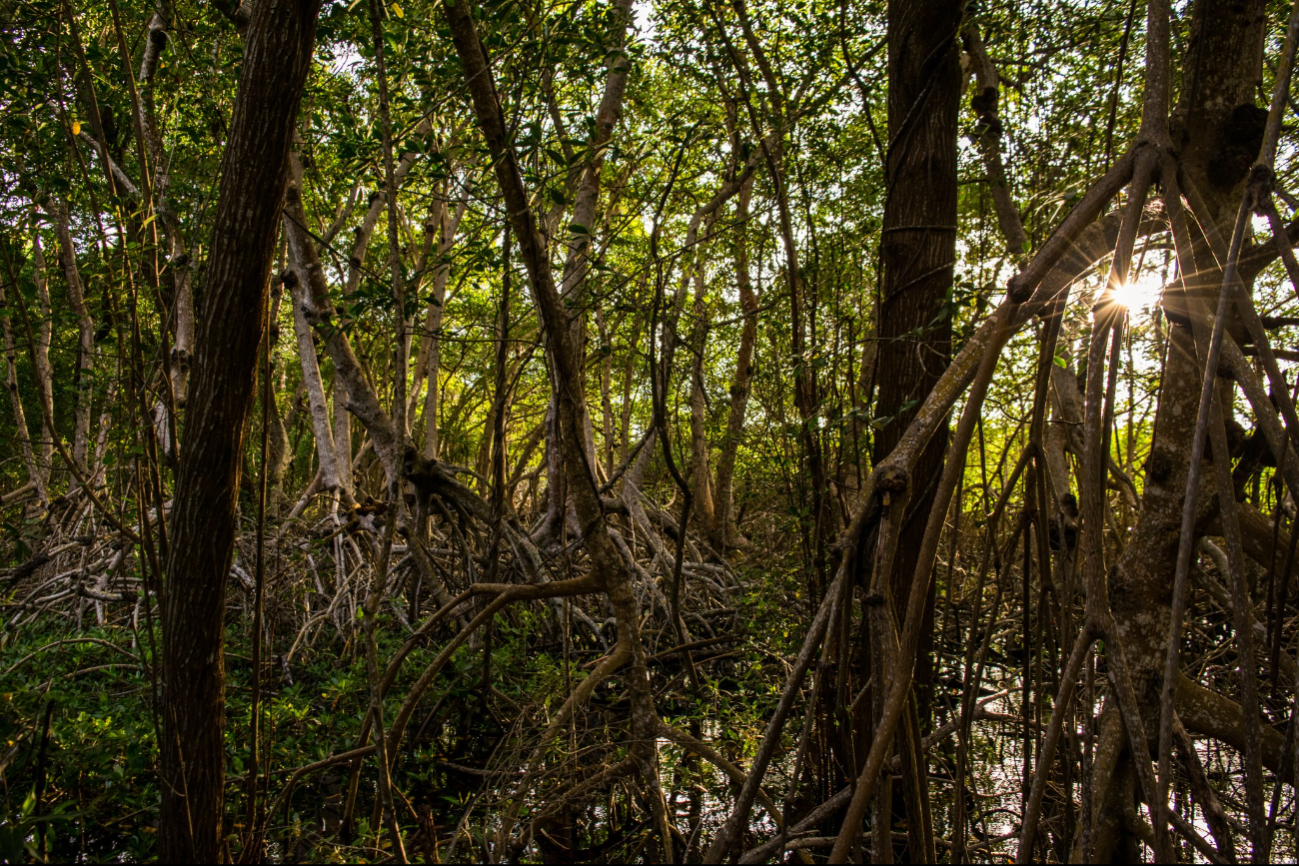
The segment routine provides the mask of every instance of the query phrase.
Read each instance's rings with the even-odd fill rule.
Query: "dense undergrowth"
[[[156,643],[141,606],[120,606],[97,625],[93,603],[85,604],[79,628],[60,615],[41,615],[0,637],[0,742],[4,783],[0,831],[0,863],[34,858],[48,862],[142,862],[156,857],[158,793],[156,703],[150,661]],[[605,649],[589,632],[561,641],[563,620],[546,610],[515,606],[496,618],[489,635],[459,649],[426,698],[393,776],[404,802],[402,820],[413,832],[410,845],[437,862],[456,844],[459,859],[476,859],[486,831],[481,804],[505,797],[529,740]],[[714,633],[696,662],[705,673],[698,694],[684,685],[679,664],[670,655],[661,660],[664,716],[696,729],[706,718],[710,739],[734,761],[750,757],[809,614],[793,562],[784,576],[757,562],[736,565],[748,578],[732,609],[698,621]],[[358,622],[321,629],[309,646],[297,640],[303,622],[287,602],[268,625],[274,653],[262,669],[262,728],[271,766],[260,782],[264,801],[278,800],[293,770],[355,746],[370,699]],[[371,828],[374,768],[361,768],[361,801],[351,832],[339,833],[348,785],[348,764],[307,776],[268,821],[268,854],[282,862],[354,862],[386,857],[387,842]],[[244,830],[253,668],[245,592],[232,597],[226,656],[227,828],[235,857]],[[619,858],[642,847],[648,828],[638,815],[607,820],[570,815],[577,845],[589,855]],[[602,685],[572,733],[591,747],[570,757],[574,764],[617,760],[602,729],[621,720],[617,680]],[[684,759],[679,748],[662,752],[673,777],[672,790],[689,792],[695,810],[718,810],[729,783],[710,767]],[[380,614],[379,648],[386,658],[396,651],[410,633],[395,608]],[[440,649],[441,631],[413,649],[394,690],[397,696]],[[485,654],[490,651],[490,684],[483,688]]]

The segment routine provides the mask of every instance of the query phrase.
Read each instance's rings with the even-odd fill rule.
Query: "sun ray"
[[[1147,309],[1158,303],[1163,289],[1163,282],[1153,274],[1144,274],[1131,281],[1119,284],[1115,290],[1114,300],[1130,311],[1137,311]]]

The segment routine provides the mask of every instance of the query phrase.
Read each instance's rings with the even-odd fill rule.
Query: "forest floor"
[[[23,851],[57,861],[144,861],[154,858],[158,802],[156,680],[151,660],[160,641],[155,603],[123,586],[133,604],[62,595],[39,568],[17,587],[0,644],[0,773],[6,807],[0,818],[0,861],[25,860]],[[571,606],[514,605],[499,613],[492,628],[459,648],[415,713],[394,776],[411,850],[434,860],[477,858],[489,818],[508,796],[533,743],[565,696],[607,649],[608,639],[581,626],[578,610],[598,610],[599,600],[578,597]],[[260,809],[279,798],[296,769],[356,747],[370,697],[358,593],[330,563],[332,539],[316,533],[269,550],[266,620],[270,653],[260,679],[263,746]],[[705,644],[694,656],[702,675],[700,693],[689,688],[678,658],[672,652],[650,658],[663,718],[697,733],[738,764],[751,757],[815,608],[806,596],[796,558],[764,544],[764,561],[741,554],[733,567],[737,580],[730,605],[690,613],[694,636]],[[360,800],[350,832],[343,827],[350,764],[342,764],[305,776],[267,823],[267,854],[281,862],[382,860],[386,839],[375,839],[368,807],[374,792],[373,763],[361,768]],[[245,580],[234,580],[227,603],[227,828],[235,840],[244,829],[253,679],[251,632],[253,593]],[[688,758],[673,744],[658,750],[671,805],[702,843],[725,817],[730,783],[710,766]],[[624,798],[609,797],[609,805],[590,801],[566,817],[581,859],[634,860],[649,826],[642,815],[626,811]],[[610,727],[625,723],[625,698],[616,677],[602,685],[556,750],[573,771],[607,759]],[[392,595],[376,629],[380,658],[391,658],[414,631],[407,615],[409,598]],[[432,632],[412,650],[391,693],[400,697],[456,630],[448,627]],[[671,635],[645,634],[651,653],[674,644]],[[762,831],[767,814],[755,812],[753,830]],[[252,568],[237,559],[235,576]]]

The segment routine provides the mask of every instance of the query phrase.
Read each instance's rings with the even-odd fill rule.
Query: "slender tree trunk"
[[[466,211],[467,201],[461,201],[453,214],[442,213],[440,220],[439,239],[437,246],[438,262],[434,272],[429,304],[425,316],[424,334],[419,355],[422,374],[427,380],[427,389],[425,402],[425,434],[424,457],[438,458],[439,414],[440,387],[439,380],[441,338],[440,331],[443,319],[447,287],[451,271],[450,264],[442,260],[454,245],[459,225]]]
[[[615,456],[615,448],[617,436],[615,418],[613,410],[611,390],[612,386],[612,358],[609,329],[602,309],[598,306],[595,311],[596,322],[601,342],[602,352],[600,363],[600,387],[603,433],[604,457],[603,465],[606,477],[616,469]]]
[[[182,408],[187,404],[189,372],[192,364],[195,323],[193,295],[188,253],[180,239],[176,227],[172,226],[167,231],[171,252],[168,272],[171,276],[173,300],[172,314],[174,334],[170,363],[171,385],[176,408]]]
[[[354,485],[351,416],[348,410],[349,398],[348,384],[344,377],[339,375],[336,367],[333,388],[333,438],[335,451],[337,478],[340,487],[349,497],[354,495]]]
[[[632,395],[635,378],[634,374],[636,358],[636,353],[628,352],[625,359],[623,371],[618,439],[619,445],[619,465],[626,464],[630,458],[631,419],[633,406]],[[639,322],[633,327],[631,345],[637,345],[641,332]]]
[[[163,698],[159,854],[162,861],[215,863],[224,859],[224,617],[226,583],[232,557],[243,436],[252,403],[258,345],[265,331],[268,288],[285,185],[292,133],[312,54],[319,0],[258,0],[247,31],[239,87],[224,156],[193,369],[193,385],[176,479],[163,602]]]
[[[9,392],[16,430],[23,460],[28,472],[29,482],[34,485],[41,502],[48,503],[49,499],[45,475],[37,459],[37,453],[32,441],[18,386],[16,351],[10,318],[8,301],[0,288],[0,304],[4,305],[6,312],[0,319],[0,328],[3,334],[3,346],[5,358],[5,388]]]
[[[94,325],[84,298],[84,289],[76,259],[76,251],[70,231],[70,217],[66,203],[51,199],[46,202],[46,208],[52,217],[59,246],[59,256],[66,280],[70,303],[77,320],[79,337],[77,358],[76,397],[74,412],[74,432],[72,456],[80,467],[86,468],[94,378]]]
[[[338,459],[339,483],[347,496],[352,492],[350,413],[356,414],[365,427],[389,482],[400,472],[402,443],[392,419],[384,410],[355,353],[345,329],[331,325],[334,309],[329,289],[313,238],[306,229],[307,221],[301,195],[301,167],[295,157],[291,162],[292,184],[286,193],[284,212],[289,255],[302,286],[299,305],[307,320],[317,332],[334,365],[334,446]]]
[[[559,291],[507,129],[490,66],[466,1],[448,0],[443,4],[480,127],[489,150],[547,341],[547,354],[552,366],[554,394],[552,405],[562,449],[560,467],[568,483],[579,524],[584,532],[583,547],[591,562],[592,574],[606,595],[617,624],[620,661],[626,661],[631,729],[628,760],[639,770],[656,757],[653,732],[662,728],[654,709],[640,632],[640,613],[632,576],[612,536],[582,438],[588,409],[580,384],[582,364],[572,317]],[[630,2],[625,2],[615,23],[621,35],[631,21]],[[626,64],[626,58],[619,52],[612,62]],[[502,840],[510,828],[502,827]]]
[[[39,232],[33,231],[33,272],[39,306],[40,320],[35,334],[36,344],[32,353],[39,401],[41,401],[41,446],[37,459],[47,480],[51,470],[54,448],[54,433],[46,419],[53,419],[53,369],[49,359],[49,352],[52,334],[52,310],[46,275],[46,263],[43,252]]]
[[[301,370],[311,416],[313,434],[316,442],[321,484],[327,490],[338,490],[343,474],[338,465],[339,461],[329,417],[328,405],[311,328],[306,318],[303,295],[305,282],[299,273],[291,286],[290,294],[293,311],[294,329],[298,345]]]
[[[288,425],[280,409],[279,402],[273,395],[268,405],[269,417],[267,483],[273,503],[277,507],[284,499],[284,480],[292,460],[291,442],[288,431],[293,422],[294,413],[290,411]],[[290,400],[290,406],[294,405],[306,392],[300,385],[299,390]]]
[[[742,541],[734,517],[734,471],[740,443],[742,439],[751,382],[754,369],[753,355],[756,342],[758,301],[750,276],[746,226],[748,221],[752,181],[751,177],[741,188],[737,204],[737,222],[739,226],[735,242],[736,282],[743,318],[735,371],[730,389],[730,403],[726,432],[722,442],[717,464],[715,492],[718,526],[721,544],[731,546]]]
[[[705,387],[705,356],[709,326],[705,275],[696,255],[696,263],[693,269],[694,292],[693,305],[694,320],[690,334],[691,388],[690,396],[691,418],[691,468],[690,481],[696,516],[705,533],[711,538],[717,535],[716,508],[713,493],[707,432],[707,411]],[[705,236],[711,234],[712,219],[705,223]]]
[[[598,202],[601,188],[600,179],[610,140],[621,115],[626,84],[631,64],[624,47],[626,39],[626,22],[630,20],[633,0],[615,0],[613,6],[618,24],[612,29],[610,42],[606,49],[608,67],[586,159],[579,174],[569,177],[575,192],[570,235],[559,291],[566,305],[575,312],[569,325],[574,343],[577,380],[572,383],[561,382],[561,373],[551,365],[552,393],[548,418],[555,419],[547,428],[548,509],[540,530],[543,536],[557,533],[565,516],[572,513],[569,508],[572,491],[566,490],[562,478],[564,471],[562,455],[568,447],[560,441],[571,432],[563,429],[555,405],[561,400],[558,390],[574,386],[586,389],[586,328],[583,307],[586,282],[590,271]],[[595,452],[590,417],[585,417],[581,426],[574,431],[589,460],[594,464]]]

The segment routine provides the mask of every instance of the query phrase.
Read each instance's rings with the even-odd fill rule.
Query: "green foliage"
[[[518,0],[490,0],[474,7],[515,154],[586,362],[585,392],[600,483],[633,467],[658,530],[679,519],[682,498],[656,438],[638,467],[632,451],[652,422],[649,356],[675,349],[662,394],[669,449],[690,480],[733,457],[735,539],[691,535],[691,558],[721,543],[741,587],[688,620],[692,632],[718,639],[689,689],[662,615],[663,555],[653,550],[642,587],[658,710],[741,764],[750,759],[839,555],[832,540],[855,512],[878,434],[909,424],[920,401],[880,408],[877,354],[884,210],[891,196],[925,191],[889,189],[888,5],[877,0],[758,0],[740,5],[665,0],[636,4],[634,32],[625,48],[611,48],[612,3],[580,0],[557,7]],[[189,276],[201,323],[212,224],[244,48],[233,5],[174,0],[156,72],[136,81],[154,5],[116,5],[129,57],[120,56],[112,4],[0,0],[0,272],[22,430],[6,397],[0,413],[0,494],[13,494],[30,480],[22,442],[48,450],[50,503],[22,496],[0,511],[0,769],[0,861],[152,859],[158,798],[154,608],[137,595],[162,559],[177,463],[154,426],[170,407],[179,284]],[[304,210],[330,289],[328,320],[307,334],[328,400],[321,421],[340,436],[348,402],[325,344],[343,335],[386,412],[406,392],[411,444],[422,449],[436,429],[438,458],[473,492],[490,496],[497,372],[504,372],[506,511],[518,531],[535,531],[557,486],[545,463],[553,376],[517,237],[506,259],[503,200],[439,2],[380,3],[399,191],[396,262],[390,262],[377,66],[368,3],[335,0],[319,16],[315,59],[297,127]],[[290,771],[359,745],[371,690],[362,646],[363,608],[338,600],[361,594],[379,537],[360,512],[388,494],[388,478],[357,415],[345,442],[358,510],[304,500],[321,462],[293,294],[279,277],[292,261],[282,246],[272,276],[271,403],[258,396],[244,439],[238,566],[251,562],[263,478],[280,465],[267,497],[268,663],[260,721],[273,800]],[[1007,250],[974,134],[972,78],[961,95],[956,256],[937,318],[901,336],[937,368],[947,360],[927,339],[950,320],[954,355],[986,324],[1024,253],[1040,248],[1087,185],[1116,159],[1140,121],[1143,18],[1125,35],[1128,4],[1024,1],[968,7],[1002,79],[1000,110],[1008,187],[1028,234],[1028,250]],[[396,770],[403,827],[456,825],[489,826],[542,727],[612,645],[602,600],[579,599],[594,626],[541,605],[513,605],[458,650],[415,710]],[[957,604],[977,595],[967,560],[1006,530],[987,521],[1028,438],[1043,330],[1036,323],[1015,335],[999,364],[961,480],[960,512],[979,540],[945,535],[937,592]],[[374,765],[366,761],[351,836],[339,828],[350,764],[311,774],[268,822],[274,857],[346,861],[384,857],[371,824]],[[1120,364],[1110,457],[1142,492],[1169,325],[1155,304],[1131,311]],[[233,583],[227,611],[227,832],[240,845],[252,710],[250,594]],[[527,816],[557,779],[624,758],[625,679],[613,679],[553,746]],[[125,597],[41,599],[38,556],[57,537],[65,580],[86,591],[79,555],[111,533]],[[432,515],[439,569],[454,594],[510,557],[463,556],[459,545],[486,541],[451,507]],[[1091,273],[1073,287],[1051,373],[1080,376],[1099,277]],[[615,804],[578,834],[598,857],[635,857],[650,836]],[[661,771],[672,789],[725,802],[731,783],[677,746],[664,746]],[[51,213],[64,205],[93,332],[93,372],[82,373],[80,329]],[[389,717],[455,631],[446,625],[415,641],[383,708]],[[403,582],[377,615],[379,659],[392,659],[414,631]],[[53,442],[71,447],[78,406],[88,407],[93,506]],[[629,71],[621,114],[609,142],[596,140],[605,78]],[[1294,292],[1274,266],[1254,286],[1261,313],[1292,315]],[[541,576],[517,570],[491,579],[534,580],[585,567],[576,548],[553,545]],[[1169,250],[1143,236],[1142,273],[1173,280]],[[36,362],[47,329],[53,430],[45,430]],[[412,581],[410,523],[399,523],[393,582]],[[581,180],[601,157],[595,216],[576,215]],[[1187,3],[1174,9],[1173,69],[1184,68]],[[104,154],[139,188],[147,165],[155,201],[145,202],[115,179]],[[1278,184],[1294,189],[1295,152],[1287,137]],[[132,92],[156,125],[138,142]],[[508,287],[509,337],[497,371],[501,312]],[[411,369],[396,369],[397,332],[410,339]],[[1269,469],[1253,483],[1253,501],[1275,496]],[[1130,507],[1115,495],[1118,534],[1130,531]],[[752,174],[746,212],[729,183]],[[742,396],[749,402],[737,436],[729,425]],[[740,296],[743,259],[757,311]],[[816,489],[809,449],[820,455],[825,475]],[[752,350],[751,379],[739,369],[742,344]],[[984,758],[1005,744],[979,733]],[[794,398],[802,379],[812,383],[808,407]],[[172,407],[183,442],[185,410]]]

